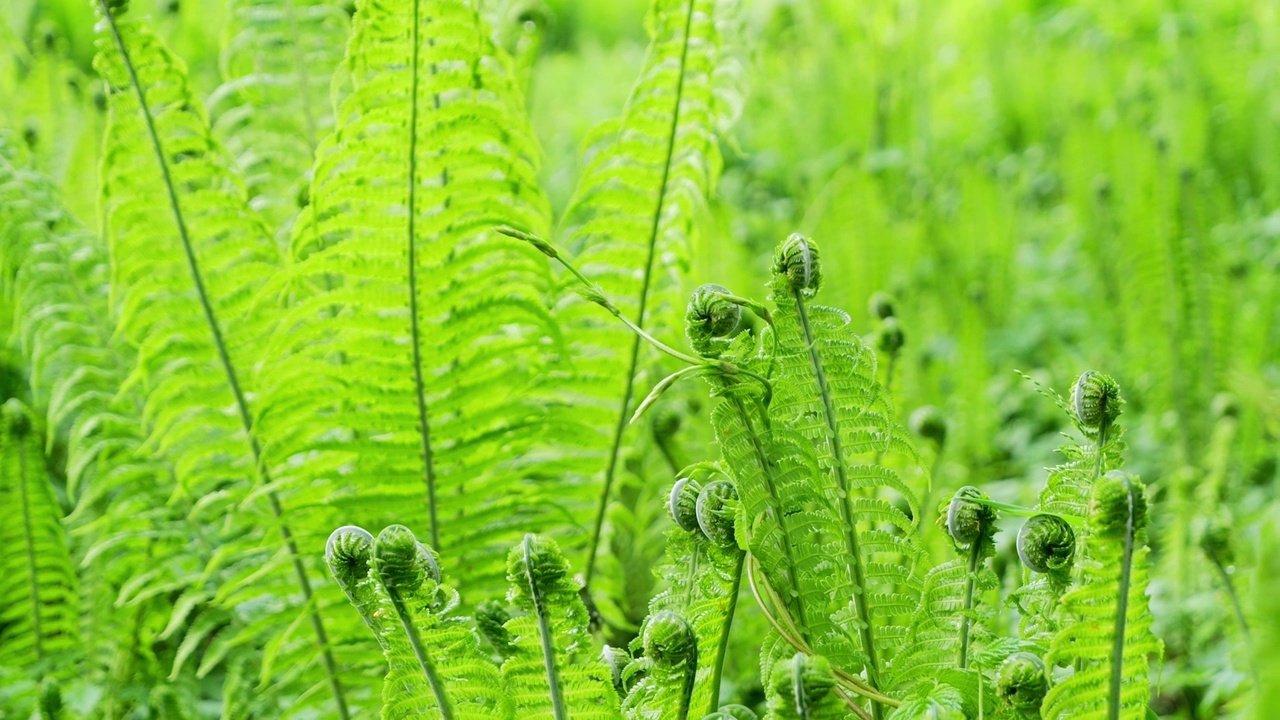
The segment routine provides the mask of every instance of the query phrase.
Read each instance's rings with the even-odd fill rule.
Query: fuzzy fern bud
[[[933,442],[939,448],[945,445],[947,434],[947,423],[940,410],[931,404],[919,408],[910,415],[908,423],[913,432],[922,437]]]
[[[818,246],[812,241],[798,233],[792,233],[778,248],[775,254],[773,273],[786,282],[787,288],[793,292],[797,291],[807,297],[812,297],[818,291],[822,279]]]
[[[868,309],[871,315],[876,319],[883,320],[896,315],[895,308],[895,303],[892,297],[886,292],[881,291],[875,293],[869,298],[868,305]]]
[[[1118,384],[1109,376],[1093,371],[1085,371],[1077,380],[1072,391],[1072,407],[1076,418],[1082,426],[1095,430],[1112,423],[1119,416],[1123,402],[1120,393]]]
[[[1122,538],[1131,530],[1135,532],[1145,524],[1147,516],[1147,507],[1142,483],[1137,477],[1120,470],[1112,470],[1096,481],[1091,492],[1089,507],[1089,526],[1094,533],[1106,538]]]
[[[1075,548],[1075,533],[1067,522],[1055,516],[1041,514],[1029,518],[1020,529],[1016,542],[1018,554],[1023,563],[1035,573],[1061,574],[1070,568],[1074,558]]]
[[[811,656],[798,651],[792,658],[775,663],[770,675],[771,688],[779,697],[794,698],[797,694],[797,689],[813,702],[829,693],[835,685],[835,677],[829,661],[823,656]]]
[[[897,353],[905,345],[905,335],[896,317],[890,316],[882,321],[876,336],[877,346],[880,351],[889,354]]]
[[[325,558],[331,573],[341,588],[349,594],[357,583],[367,577],[372,556],[372,550],[375,540],[369,532],[357,526],[350,525],[337,528],[326,541]]]
[[[698,526],[706,537],[714,543],[722,547],[732,547],[736,544],[734,523],[739,499],[736,487],[728,480],[718,480],[708,484],[698,495],[696,503],[696,517]]]
[[[660,611],[649,618],[645,625],[643,636],[643,647],[645,656],[663,666],[673,666],[689,662],[696,664],[697,654],[697,638],[688,622],[678,614],[668,611]]]
[[[475,613],[475,620],[478,631],[489,643],[500,656],[505,658],[513,654],[515,649],[513,644],[511,635],[505,624],[512,616],[505,606],[495,600],[487,600],[476,606]]]
[[[690,477],[680,477],[675,483],[669,496],[668,510],[672,518],[678,527],[687,532],[694,532],[698,530],[697,503],[702,487],[698,481]]]
[[[724,294],[732,294],[726,287],[716,284],[705,284],[695,290],[688,304],[685,317],[686,325],[686,334],[692,348],[700,355],[707,357],[714,357],[720,355],[728,337],[732,335],[739,325],[742,315],[742,306],[725,299]]]
[[[956,491],[949,505],[946,520],[947,531],[956,545],[969,546],[987,536],[993,531],[996,512],[988,506],[973,502],[973,499],[986,499],[986,494],[973,486],[965,486]]]
[[[1022,711],[1038,710],[1050,686],[1044,662],[1037,656],[1028,652],[1016,652],[1005,659],[997,671],[995,682],[998,695],[1015,710]]]
[[[602,647],[601,657],[606,667],[610,670],[612,685],[620,698],[625,698],[628,692],[626,684],[625,671],[631,662],[631,658],[626,649],[613,646],[607,644]]]
[[[435,583],[440,583],[441,571],[432,551],[425,545],[419,542],[411,531],[403,525],[391,525],[383,529],[374,542],[372,563],[375,575],[391,595],[403,597],[417,592],[429,577]]]

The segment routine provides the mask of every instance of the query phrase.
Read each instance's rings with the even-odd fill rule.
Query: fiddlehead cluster
[[[742,316],[742,307],[725,298],[731,293],[726,287],[716,284],[704,284],[693,293],[687,307],[685,318],[685,332],[691,347],[702,357],[717,357],[728,349],[730,339],[740,324]]]

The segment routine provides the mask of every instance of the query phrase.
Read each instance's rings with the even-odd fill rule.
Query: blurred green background
[[[1062,418],[1015,369],[1063,392],[1083,369],[1106,370],[1125,388],[1130,467],[1148,482],[1158,504],[1152,541],[1157,553],[1153,606],[1166,647],[1155,710],[1172,717],[1201,718],[1236,715],[1250,694],[1248,650],[1198,541],[1210,523],[1230,527],[1238,587],[1247,598],[1264,597],[1249,579],[1278,549],[1264,545],[1267,521],[1275,523],[1280,429],[1280,4],[1272,0],[877,0],[758,0],[742,4],[740,36],[740,120],[723,137],[724,172],[688,282],[722,282],[742,294],[761,295],[769,251],[790,231],[814,237],[825,252],[826,302],[849,309],[857,327],[879,330],[867,302],[876,291],[891,294],[906,343],[880,373],[891,382],[903,423],[919,406],[936,405],[947,419],[948,435],[936,463],[936,486],[982,485],[1001,500],[1029,501],[1055,458]],[[94,228],[102,92],[91,68],[94,16],[88,0],[5,0],[0,9],[0,123],[25,137],[42,169],[61,183],[68,206]],[[550,0],[485,3],[499,25],[530,21],[541,45],[530,81],[530,108],[545,151],[544,184],[557,210],[564,208],[577,176],[580,147],[594,126],[620,111],[647,46],[644,0]],[[228,13],[222,0],[132,0],[188,64],[194,85],[206,98],[223,81],[218,60]],[[1259,603],[1250,610],[1265,625],[1269,606]]]

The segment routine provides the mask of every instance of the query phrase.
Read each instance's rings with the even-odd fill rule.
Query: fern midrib
[[[1128,603],[1136,529],[1135,525],[1134,488],[1126,475],[1125,484],[1128,510],[1117,605],[1115,631],[1113,642],[1109,698],[1109,720],[1119,720],[1121,708],[1121,688],[1123,676],[1123,664]]]
[[[872,688],[879,691],[878,664],[872,620],[866,601],[866,571],[861,551],[852,503],[852,496],[835,409],[823,363],[816,342],[800,290],[795,288],[792,293],[807,347],[810,362],[823,404],[825,420],[831,443],[834,462],[842,498],[841,509],[846,528],[845,541],[853,562],[852,567],[854,578],[853,598],[860,622],[859,632],[867,659],[867,679]],[[883,716],[879,703],[873,703],[873,710],[877,718]]]
[[[240,418],[251,449],[255,466],[264,485],[269,485],[269,476],[262,463],[260,446],[252,425],[249,407],[228,354],[217,320],[207,295],[176,190],[148,102],[129,53],[107,0],[99,0],[102,11],[133,87],[157,160],[193,282],[220,361],[235,399]],[[340,718],[347,720],[350,716],[322,621],[313,603],[313,593],[295,540],[289,527],[283,520],[283,511],[276,493],[270,490],[267,494],[270,506],[291,559],[320,648],[329,683],[333,691]]]
[[[526,578],[537,618],[545,674],[547,679],[549,695],[555,720],[567,720],[568,715],[565,707],[559,680],[556,662],[554,639],[545,601],[534,577],[531,549],[533,538],[527,534],[522,543],[522,548]]]
[[[408,284],[412,357],[421,449],[423,460],[424,481],[426,485],[432,547],[438,552],[442,550],[439,535],[435,472],[422,363],[420,330],[418,316],[418,302],[416,244],[416,182],[417,172],[416,153],[417,143],[420,42],[420,0],[414,0],[411,33],[411,86],[408,161],[407,230],[408,264]]]
[[[740,398],[731,394],[730,399],[743,422],[748,437],[766,482],[766,489],[776,510],[777,520],[781,534],[781,542],[786,562],[791,576],[790,580],[793,588],[799,583],[799,571],[795,562],[791,542],[792,536],[786,520],[786,515],[782,510],[782,502],[775,483],[766,451],[756,433],[745,406]],[[800,622],[799,627],[803,640],[808,641],[808,620],[802,593],[797,592],[792,596]]]
[[[453,720],[454,713],[443,683],[434,664],[423,645],[420,635],[405,604],[395,590],[388,589],[388,594],[421,670],[426,678],[436,700],[442,720]]]
[[[976,577],[981,560],[981,550],[984,539],[985,528],[980,527],[979,537],[974,540],[970,549],[962,618],[959,637],[960,643],[958,665],[961,670],[967,669],[969,642],[971,619],[970,614],[973,608]]]
[[[19,469],[17,480],[21,500],[28,579],[31,595],[31,610],[36,658],[37,662],[43,661],[43,634],[40,613],[40,592],[36,558],[34,532],[32,523],[27,473],[26,440],[19,438],[16,444]],[[12,439],[15,435],[10,431],[9,435]]]
[[[719,707],[721,680],[739,594],[743,572],[746,553],[740,550],[735,550],[737,561],[735,565],[734,576],[729,593],[729,603],[721,629],[721,634],[710,680],[710,698],[706,714],[715,713]]]
[[[655,209],[652,217],[636,322],[639,327],[644,328],[652,276],[652,271],[662,214],[665,206],[682,105],[691,28],[696,0],[688,0],[687,10],[675,91],[675,99]],[[604,520],[617,470],[622,438],[629,423],[628,409],[634,393],[635,378],[642,338],[637,335],[633,340],[627,367],[625,386],[615,427],[601,495],[596,514],[584,572],[585,588],[589,590],[595,567],[595,562]]]

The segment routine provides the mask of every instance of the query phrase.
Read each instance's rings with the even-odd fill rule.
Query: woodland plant
[[[1131,411],[1166,393],[1143,375],[1129,407],[1115,378],[1089,369],[1064,397],[1027,380],[1061,411],[1043,424],[1069,432],[1033,503],[1019,504],[997,474],[954,477],[983,421],[924,404],[901,423],[898,407],[920,340],[908,295],[872,294],[869,332],[844,311],[818,302],[853,273],[842,233],[789,234],[769,252],[761,298],[724,262],[714,283],[692,283],[698,247],[724,244],[716,192],[724,164],[743,162],[727,134],[745,104],[743,16],[732,0],[651,0],[648,50],[624,108],[587,137],[571,191],[548,179],[529,106],[538,49],[556,28],[541,3],[432,0],[229,0],[214,91],[170,47],[171,30],[126,0],[95,0],[97,86],[48,127],[81,127],[87,148],[53,151],[37,134],[0,130],[0,302],[10,341],[0,362],[0,718],[585,718],[1134,719],[1150,718],[1164,644],[1154,633],[1153,600],[1178,578],[1160,567],[1194,547],[1212,567],[1242,637],[1251,637],[1229,517],[1165,520],[1155,511],[1226,497],[1225,469],[1205,488],[1128,470]],[[1227,398],[1215,403],[1213,443],[1223,457],[1250,418]],[[1180,448],[1197,448],[1212,433],[1179,415]],[[82,153],[98,167],[97,181],[67,180]],[[1274,673],[1261,649],[1241,687]],[[62,97],[59,84],[25,80],[24,91]],[[97,210],[86,215],[82,182],[97,188]],[[38,62],[58,67],[52,33]],[[1200,310],[1184,302],[1177,326]]]

